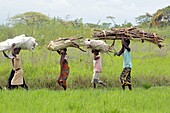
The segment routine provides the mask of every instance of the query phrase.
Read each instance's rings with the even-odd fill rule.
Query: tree
[[[10,23],[14,24],[18,24],[19,22],[19,24],[32,25],[39,25],[50,20],[51,19],[47,16],[38,12],[25,12],[27,13],[19,14],[10,18]]]
[[[111,24],[112,23],[104,23],[106,22],[102,23],[101,27],[105,29],[110,28]]]
[[[124,24],[121,25],[121,27],[126,27],[124,28],[131,27],[132,27],[132,23],[125,21]]]
[[[151,25],[154,27],[159,27],[157,26],[161,27],[170,25],[170,6],[168,6],[162,9],[157,10],[157,12],[153,14],[152,20],[151,21]]]
[[[147,24],[151,21],[152,15],[151,15],[148,13],[144,14],[146,15],[140,15],[140,16],[135,18],[137,23],[140,25],[143,24],[147,25],[145,24]]]
[[[116,18],[112,16],[107,16],[108,19],[112,19],[110,20],[115,24],[116,24],[114,20]]]
[[[93,28],[100,28],[102,26],[100,25],[91,23],[87,23],[83,26]]]

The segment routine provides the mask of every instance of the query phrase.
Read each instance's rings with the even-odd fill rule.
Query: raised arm
[[[3,55],[8,58],[9,58],[7,54],[6,55],[5,51],[3,51]]]
[[[3,50],[3,54],[6,58],[10,59],[14,58],[12,57],[14,56],[10,55],[11,56],[7,55]]]
[[[121,50],[117,53],[117,52],[114,53],[115,57],[116,55],[119,56],[125,51],[126,48],[130,53],[131,49],[129,48],[130,40],[128,39],[124,40],[126,39],[122,36],[122,46]]]
[[[124,48],[122,43],[122,47],[121,50],[117,53],[115,54],[118,56],[119,56],[123,53],[125,49]]]
[[[129,51],[132,49],[129,48],[130,40],[128,38],[126,43],[124,37],[122,37],[122,46]]]
[[[14,50],[15,43],[13,43],[11,49],[12,47],[12,54],[7,55],[5,52],[4,50],[3,52],[4,56],[10,59],[13,59],[15,57]]]
[[[57,50],[57,52],[60,56],[60,50]]]

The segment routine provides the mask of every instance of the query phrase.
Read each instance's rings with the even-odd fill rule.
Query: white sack
[[[87,39],[84,41],[84,45],[88,48],[93,49],[100,50],[100,52],[109,52],[109,47],[104,41],[100,40],[95,40]]]
[[[33,52],[34,48],[39,44],[36,43],[36,39],[32,37],[28,37],[24,35],[26,34],[21,35],[17,36],[12,39],[7,39],[6,41],[0,42],[0,51],[5,51],[13,49],[12,48],[12,44],[15,44],[14,48],[15,47],[21,47],[21,49],[28,50],[32,50]]]

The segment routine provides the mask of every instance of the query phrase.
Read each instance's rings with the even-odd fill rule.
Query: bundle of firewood
[[[96,39],[107,40],[117,40],[122,39],[122,37],[131,39],[131,40],[135,39],[140,40],[143,42],[144,42],[144,40],[148,41],[157,45],[158,45],[159,49],[160,48],[164,46],[161,44],[163,42],[163,38],[159,37],[156,33],[152,33],[137,29],[138,28],[133,27],[131,28],[113,28],[110,30],[96,30],[93,35],[93,37],[97,38],[96,37],[98,38]]]
[[[86,51],[82,49],[81,50],[79,43],[78,43],[80,40],[81,39],[84,37],[69,37],[67,38],[61,38],[51,41],[48,43],[47,48],[48,50],[55,51],[70,47],[78,48],[79,49],[84,52]]]

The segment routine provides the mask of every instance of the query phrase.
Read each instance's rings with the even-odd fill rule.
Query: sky
[[[131,22],[132,24],[136,24],[135,19],[135,17],[137,17],[146,13],[146,12],[151,14],[155,13],[158,9],[161,9],[170,5],[170,0],[0,0],[0,24],[5,23],[6,23],[7,19],[18,14],[21,14],[27,12],[33,11],[40,12],[50,17],[51,18],[55,17],[59,17],[63,19],[74,20],[77,18],[83,18],[83,23],[97,23],[100,19],[102,24],[102,22],[108,22],[112,23],[111,19],[107,19],[107,16],[111,16],[115,17],[114,21],[115,19],[116,24],[122,24],[125,22]]]

